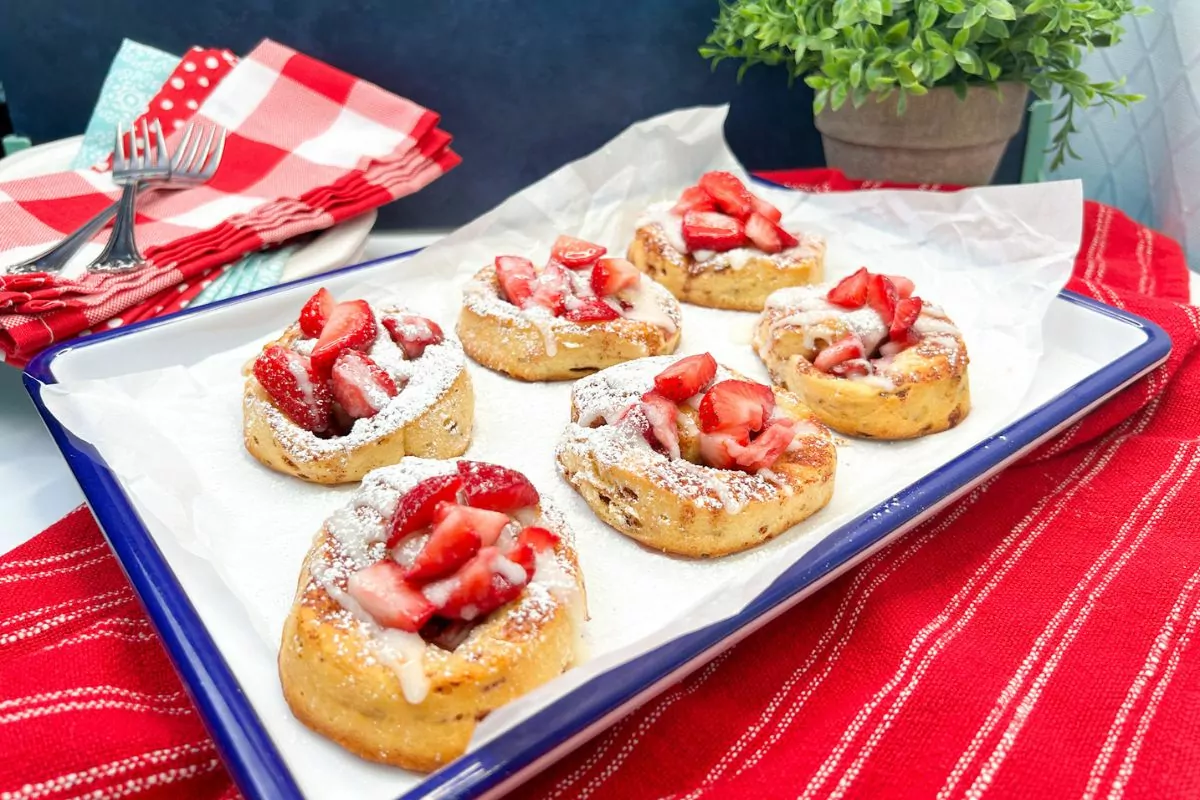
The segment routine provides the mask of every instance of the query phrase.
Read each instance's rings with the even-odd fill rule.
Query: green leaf
[[[925,33],[925,40],[937,51],[945,53],[952,53],[954,49],[941,34],[936,31],[930,30]]]
[[[954,92],[959,100],[965,100],[967,96],[967,84],[960,82],[956,82],[952,87]]]
[[[985,62],[985,68],[989,79],[993,81],[998,79],[1002,71],[1000,65],[991,61]]]
[[[858,87],[862,81],[863,73],[862,63],[859,61],[855,61],[851,66],[849,72],[849,78],[851,86]]]
[[[1029,51],[1035,56],[1042,59],[1047,58],[1049,54],[1049,44],[1046,38],[1039,35],[1035,35],[1029,39]]]
[[[969,42],[970,31],[966,28],[963,28],[958,31],[953,40],[953,50],[959,51],[965,48]]]
[[[933,26],[936,21],[938,14],[938,6],[933,2],[921,2],[918,7],[918,25],[919,29],[924,30]]]
[[[981,60],[974,50],[968,49],[963,49],[954,54],[955,59],[961,68],[966,72],[973,75],[978,75],[982,74],[983,68],[983,64]]]
[[[838,110],[844,105],[847,98],[848,91],[845,83],[837,83],[830,91],[830,103],[833,110]]]
[[[940,54],[934,59],[933,66],[933,70],[931,76],[931,80],[936,83],[950,73],[955,68],[956,62],[953,56],[946,54]]]
[[[983,30],[985,34],[998,40],[1003,41],[1009,39],[1010,33],[1008,24],[1004,21],[990,16],[985,22]]]
[[[884,41],[889,44],[896,44],[905,40],[908,36],[910,28],[910,22],[907,18],[889,28],[884,37]]]
[[[828,89],[821,89],[814,97],[813,109],[814,115],[820,114],[823,111],[827,104],[829,91]]]
[[[1053,4],[1054,0],[1033,0],[1024,8],[1024,14],[1027,16],[1031,16],[1038,13]]]
[[[1015,11],[1009,0],[988,0],[985,7],[987,16],[1002,20],[1015,20],[1016,16]]]
[[[965,11],[965,6],[963,0],[937,0],[938,5],[945,11],[952,14],[961,13]]]
[[[975,5],[966,12],[966,20],[963,27],[969,27],[973,26],[987,15],[989,6],[982,5]]]

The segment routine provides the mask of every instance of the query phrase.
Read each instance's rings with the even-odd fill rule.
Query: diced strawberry
[[[426,586],[423,593],[438,606],[437,613],[444,617],[469,621],[482,618],[487,614],[519,596],[528,580],[528,574],[522,566],[507,559],[496,547],[484,547],[454,575]]]
[[[850,334],[835,342],[819,352],[813,362],[816,369],[823,372],[830,372],[834,366],[852,359],[861,359],[864,355],[864,350],[862,342],[857,336]]]
[[[738,441],[738,435],[719,431],[706,433],[702,432],[699,437],[700,456],[703,462],[709,466],[720,469],[728,469],[736,466],[735,454],[740,452],[744,444]]]
[[[906,277],[894,275],[887,275],[895,287],[899,298],[903,299],[911,297],[915,288],[914,282]]]
[[[533,264],[529,259],[517,256],[497,256],[495,260],[495,272],[505,299],[512,304],[519,307],[523,307],[532,295],[536,274]]]
[[[502,512],[508,512],[537,505],[540,499],[538,492],[525,476],[514,470],[494,464],[472,461],[459,461],[457,467],[466,501],[470,506]]]
[[[354,419],[368,418],[376,415],[399,390],[391,376],[368,356],[358,350],[346,350],[339,355],[333,366],[331,384],[334,397],[347,414]]]
[[[593,290],[598,296],[605,297],[613,295],[625,288],[637,285],[641,278],[641,272],[630,262],[622,258],[602,258],[596,262],[591,275],[591,285]]]
[[[448,620],[439,618],[435,616],[421,629],[420,634],[424,640],[445,650],[452,652],[466,640],[475,626],[471,623],[459,620]]]
[[[752,212],[759,214],[772,222],[779,223],[782,217],[782,212],[777,208],[768,202],[754,195],[751,195]]]
[[[555,548],[561,539],[558,535],[546,528],[538,526],[530,526],[523,529],[518,536],[518,545],[528,544],[536,553]]]
[[[427,541],[403,575],[407,581],[424,583],[451,574],[468,561],[479,551],[483,543],[481,534],[473,528],[465,515],[458,512],[465,507],[442,502],[438,507],[451,506],[451,511],[435,524]]]
[[[387,543],[389,549],[393,547],[405,536],[430,525],[432,521],[434,512],[439,503],[454,500],[462,485],[462,478],[457,474],[432,476],[420,482],[401,498],[393,515],[391,531]]]
[[[556,316],[562,315],[566,307],[566,296],[571,291],[572,283],[570,276],[566,271],[563,266],[552,260],[537,277],[533,285],[533,292],[525,306],[532,304],[542,306]]]
[[[909,342],[912,331],[912,327],[918,319],[923,305],[921,297],[907,297],[900,300],[897,304],[895,313],[890,326],[890,340],[894,342]]]
[[[651,391],[644,394],[641,401],[646,416],[650,424],[650,433],[667,456],[671,458],[679,458],[680,452],[678,425],[678,408],[675,402],[656,392]]]
[[[713,380],[717,366],[715,359],[708,352],[682,358],[658,374],[654,380],[655,389],[658,393],[675,402],[683,402],[699,392]]]
[[[596,297],[589,297],[585,298],[576,298],[575,302],[569,305],[563,315],[566,319],[577,322],[602,322],[620,318],[620,314],[607,303]]]
[[[302,332],[305,336],[312,338],[319,338],[335,304],[333,297],[329,291],[322,287],[308,300],[300,312],[299,325]]]
[[[566,235],[560,235],[556,240],[551,249],[552,258],[567,267],[574,269],[578,269],[588,266],[608,251],[605,247]]]
[[[437,323],[420,315],[403,314],[385,316],[382,322],[395,343],[403,349],[407,358],[411,360],[421,357],[428,346],[441,343],[444,339],[443,331]]]
[[[435,527],[444,523],[466,527],[478,533],[484,546],[490,546],[495,544],[501,533],[512,521],[507,514],[482,508],[476,508],[448,501],[440,503],[434,508],[433,523]]]
[[[736,380],[724,380],[711,387],[701,401],[699,408],[699,419],[701,431],[708,432],[719,430],[732,431],[739,429],[757,431],[762,429],[775,405],[774,392],[768,387],[755,382]]]
[[[868,286],[867,302],[881,317],[886,325],[890,325],[894,317],[898,300],[896,288],[888,277],[880,274],[871,276]]]
[[[886,357],[894,356],[903,351],[911,343],[907,341],[889,341],[882,344],[879,349],[881,356]],[[912,333],[910,328],[910,334]]]
[[[713,171],[704,174],[698,183],[714,201],[719,210],[740,220],[748,219],[753,210],[753,197],[739,178],[729,172]]]
[[[682,236],[689,251],[704,250],[723,252],[742,246],[747,242],[742,223],[736,219],[721,213],[691,211],[683,217]]]
[[[745,233],[748,239],[757,247],[764,252],[773,254],[797,245],[799,241],[779,225],[766,217],[757,213],[752,213],[746,221],[745,226]]]
[[[865,267],[860,267],[857,271],[843,279],[827,293],[827,299],[830,303],[847,308],[859,308],[865,305],[867,301],[868,285],[871,276]]]
[[[872,367],[869,361],[863,358],[851,359],[837,364],[831,367],[829,372],[840,377],[845,377],[869,375],[872,371]]]
[[[674,214],[681,217],[690,211],[716,211],[716,203],[708,193],[701,187],[697,185],[684,190],[675,206],[670,210]]]
[[[775,463],[795,438],[794,420],[780,418],[771,421],[758,436],[736,453],[735,458],[737,465],[752,473],[764,468],[769,468]]]
[[[309,358],[281,345],[272,345],[263,351],[255,360],[253,370],[255,377],[282,412],[300,427],[315,433],[324,432],[330,427],[333,397],[326,382],[318,375]]]
[[[416,633],[435,614],[436,608],[421,592],[404,581],[404,569],[389,558],[350,575],[347,587],[349,594],[379,625]]]
[[[318,340],[312,351],[312,360],[320,375],[328,375],[338,356],[347,349],[366,350],[375,342],[377,331],[375,316],[366,300],[355,300],[337,303],[333,308]]]

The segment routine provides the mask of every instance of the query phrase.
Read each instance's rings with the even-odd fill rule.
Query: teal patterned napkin
[[[181,58],[126,38],[122,43],[109,69],[79,150],[71,164],[71,169],[85,169],[104,159],[112,150],[117,124],[127,124],[141,114],[175,69]],[[196,306],[278,284],[281,279],[285,263],[297,249],[298,245],[287,245],[276,249],[248,255],[228,268],[189,304]]]

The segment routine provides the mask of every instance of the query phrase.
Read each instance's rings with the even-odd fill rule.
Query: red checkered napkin
[[[224,126],[229,132],[220,169],[212,181],[196,189],[150,194],[139,206],[138,240],[151,267],[121,276],[0,276],[0,357],[12,365],[24,365],[33,354],[54,343],[103,325],[115,327],[165,305],[170,294],[186,291],[243,255],[332,225],[416,191],[458,164],[460,159],[449,147],[451,136],[437,128],[438,114],[268,39],[225,76],[195,113],[195,121]],[[37,253],[85,221],[118,195],[108,176],[88,169],[0,183],[0,264],[13,264]],[[176,130],[168,141],[173,145],[180,135]]]

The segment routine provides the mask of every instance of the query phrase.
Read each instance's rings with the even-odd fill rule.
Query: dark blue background
[[[0,0],[0,80],[6,88],[15,130],[40,142],[82,132],[107,68],[123,36],[176,53],[196,43],[246,53],[263,37],[270,37],[437,110],[465,163],[424,191],[381,210],[381,227],[443,227],[466,222],[559,166],[592,151],[634,121],[682,106],[731,102],[726,138],[739,158],[750,170],[823,165],[820,138],[812,124],[810,91],[800,83],[789,89],[783,70],[757,66],[737,85],[733,63],[714,71],[698,54],[718,7],[714,0],[423,0],[278,1],[260,0]],[[1018,181],[1023,133],[1014,141],[997,181]]]

